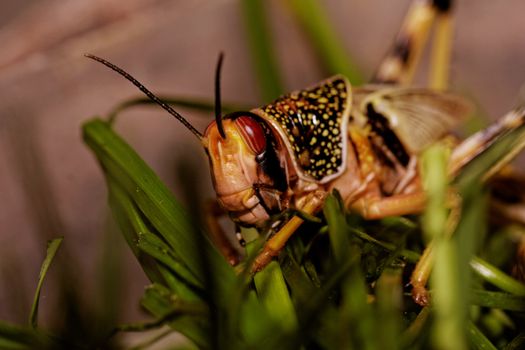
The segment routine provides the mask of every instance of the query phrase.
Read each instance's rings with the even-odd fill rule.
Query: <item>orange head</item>
[[[202,139],[203,144],[209,157],[210,167],[214,187],[217,193],[219,202],[230,214],[234,220],[246,225],[259,225],[266,221],[271,214],[281,210],[282,197],[287,187],[284,159],[280,159],[276,151],[279,147],[269,127],[261,118],[250,112],[238,112],[227,116],[218,121],[214,121],[208,126]]]
[[[101,63],[117,72],[131,82],[153,101],[158,104],[177,119],[201,141],[209,157],[213,183],[218,195],[218,200],[236,221],[245,225],[260,225],[266,221],[272,213],[280,211],[283,197],[288,187],[284,155],[280,157],[278,149],[279,145],[269,126],[263,119],[251,112],[236,112],[221,118],[220,93],[220,71],[222,63],[222,53],[219,57],[215,78],[216,119],[208,127],[203,135],[197,130],[183,117],[166,103],[161,100],[131,75],[108,61],[87,53],[86,56]]]

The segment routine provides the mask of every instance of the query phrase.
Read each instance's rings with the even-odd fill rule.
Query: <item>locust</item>
[[[489,148],[498,138],[512,130],[525,127],[525,108],[519,107],[506,114],[489,127],[462,141],[450,136],[450,131],[472,111],[471,103],[459,95],[446,91],[451,27],[451,1],[418,0],[413,2],[392,47],[368,85],[356,87],[344,76],[336,75],[304,89],[289,93],[262,107],[222,115],[220,101],[220,78],[223,55],[219,57],[215,80],[215,118],[202,133],[194,128],[191,123],[127,72],[106,60],[90,54],[86,55],[116,71],[130,81],[152,100],[170,113],[197,137],[208,157],[212,181],[220,205],[236,223],[242,226],[263,228],[274,215],[294,209],[308,215],[315,215],[320,211],[327,195],[334,190],[338,191],[346,208],[368,219],[422,213],[427,197],[422,184],[419,163],[422,152],[431,145],[441,141],[452,144],[448,167],[449,177],[454,178],[462,168]],[[303,222],[303,218],[296,215],[276,226],[276,233],[267,241],[251,266],[254,273],[261,270],[280,253],[288,240]],[[421,88],[409,86],[432,25],[437,37],[431,64],[430,86]],[[430,269],[416,267],[412,280],[416,302],[428,303],[424,288]],[[228,245],[223,245],[224,256],[233,264],[239,261]],[[504,157],[490,172],[495,173],[513,157]],[[522,145],[512,152],[512,156],[521,150]]]

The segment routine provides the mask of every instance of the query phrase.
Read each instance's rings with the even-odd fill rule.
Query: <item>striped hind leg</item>
[[[452,18],[451,14],[452,0],[414,0],[404,20],[401,28],[395,39],[393,46],[382,61],[372,79],[372,83],[408,85],[412,82],[415,71],[418,66],[432,26],[436,23],[435,38],[432,51],[429,83],[429,87],[443,89],[447,87],[452,30]]]
[[[486,128],[469,137],[454,148],[450,157],[448,170],[450,178],[457,179],[466,168],[472,165],[476,166],[475,161],[481,160],[480,166],[475,168],[475,176],[481,180],[486,181],[508,163],[525,148],[525,107],[518,107],[508,113]],[[433,263],[433,245],[429,244],[417,264],[411,277],[411,283],[413,287],[412,294],[415,301],[423,305],[428,304],[428,296],[425,288]],[[451,216],[450,221],[458,223],[459,213],[459,202],[452,205],[452,212],[456,212],[455,217]],[[489,152],[496,147],[498,148],[497,156],[490,156]],[[525,268],[525,258],[516,266]],[[451,230],[447,230],[447,234],[451,234],[455,225],[451,225]]]
[[[525,146],[525,106],[521,106],[512,110],[484,129],[467,138],[454,148],[449,163],[449,173],[452,179],[459,175],[463,169],[487,153],[491,149],[496,146],[505,147],[506,151],[503,156],[495,159],[489,159],[489,166],[481,179],[487,180],[507,164],[522,151]],[[507,136],[508,141],[503,139]]]

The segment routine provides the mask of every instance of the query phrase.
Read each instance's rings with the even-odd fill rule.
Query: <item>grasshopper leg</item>
[[[400,194],[385,198],[371,197],[359,199],[352,204],[351,208],[367,219],[378,219],[390,216],[395,216],[413,214],[422,212],[426,203],[426,194],[421,191],[407,194]],[[429,304],[429,298],[426,286],[432,269],[433,259],[433,245],[431,241],[425,249],[421,257],[417,263],[410,280],[413,288],[412,293],[414,301],[423,306]],[[448,205],[451,209],[446,230],[447,238],[451,235],[459,221],[460,213],[460,200],[455,193],[451,192],[448,198]]]
[[[459,144],[453,150],[449,162],[449,166],[448,170],[450,178],[453,178],[459,174],[461,170],[489,150],[499,140],[510,133],[522,130],[525,126],[525,107],[521,106],[512,110],[499,119],[489,127],[474,134]],[[411,280],[414,298],[419,303],[424,304],[429,301],[425,294],[424,288],[432,267],[432,244],[429,244],[414,271]],[[486,181],[496,174],[521,151],[525,148],[525,138],[519,137],[514,143],[507,153],[504,156],[494,160],[487,172],[483,176],[482,180]],[[449,205],[452,209],[449,219],[449,227],[446,234],[451,235],[454,230],[454,226],[459,220],[460,206],[458,196],[453,196],[449,198]],[[501,205],[495,209],[498,209],[501,215],[518,222],[523,221],[523,215],[519,207]]]
[[[451,13],[451,1],[435,1],[438,11],[438,15],[436,19],[433,42],[430,61],[429,80],[429,86],[434,89],[441,90],[447,89],[448,85],[452,44],[453,30],[453,17]]]
[[[430,299],[426,286],[434,263],[434,241],[431,241],[425,249],[421,257],[417,263],[411,275],[410,282],[412,286],[412,297],[415,302],[422,306],[428,306]],[[448,239],[453,234],[461,216],[461,199],[456,194],[450,193],[448,200],[448,205],[451,209],[445,230],[445,239]]]
[[[215,200],[211,200],[206,203],[205,213],[206,213],[205,217],[206,225],[208,229],[208,235],[214,244],[230,264],[234,266],[240,262],[240,254],[239,252],[227,237],[225,232],[219,224],[219,218],[227,214],[226,213]]]
[[[358,212],[360,215],[369,220],[378,219],[390,216],[396,216],[420,213],[424,208],[426,201],[426,196],[424,192],[413,192],[415,193],[393,195],[393,196],[382,198],[375,197],[362,198],[351,204],[351,209]]]
[[[434,46],[433,64],[440,68],[431,68],[431,86],[433,86],[434,74],[439,84],[446,83],[448,74],[448,65],[450,46],[451,23],[449,14],[452,0],[414,0],[410,7],[392,47],[380,64],[372,80],[373,83],[384,84],[394,84],[407,85],[411,83],[416,70],[418,66],[432,26],[437,18],[438,24],[437,33],[437,42]]]
[[[256,258],[251,269],[253,273],[260,271],[276,257],[284,247],[288,240],[303,222],[301,218],[294,216],[271,238],[266,243],[262,250]],[[321,207],[327,194],[323,191],[312,192],[306,199],[304,206],[300,210],[305,213],[311,215],[315,214]]]

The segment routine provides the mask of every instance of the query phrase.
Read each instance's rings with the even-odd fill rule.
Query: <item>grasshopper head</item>
[[[115,65],[99,57],[86,53],[87,57],[99,62],[115,71],[131,82],[153,101],[159,105],[177,119],[201,141],[209,157],[213,182],[220,203],[229,212],[233,219],[244,225],[260,225],[269,218],[270,214],[281,210],[287,189],[285,152],[278,150],[279,144],[265,121],[252,112],[238,112],[222,117],[220,99],[220,70],[222,62],[222,53],[219,57],[216,73],[216,120],[210,124],[203,135],[197,130],[183,117],[170,106],[155,95],[131,75]]]
[[[213,182],[220,204],[229,212],[233,219],[242,224],[258,226],[268,219],[271,214],[281,210],[283,195],[287,188],[285,172],[282,161],[278,156],[276,149],[278,146],[269,128],[261,118],[249,112],[240,112],[224,117],[217,125],[217,121],[213,121],[206,130],[202,141],[208,155]]]

